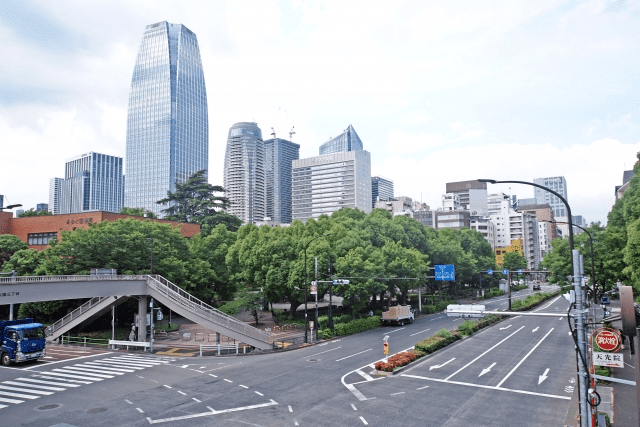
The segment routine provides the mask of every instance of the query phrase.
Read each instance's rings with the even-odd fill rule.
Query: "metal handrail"
[[[54,332],[67,324],[81,315],[85,313],[99,303],[110,297],[94,297],[82,305],[78,307],[71,312],[64,316],[64,317],[45,328],[45,336],[51,336]]]

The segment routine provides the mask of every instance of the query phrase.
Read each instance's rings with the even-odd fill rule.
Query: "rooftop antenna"
[[[273,127],[271,127],[272,133],[269,135],[272,135],[274,139],[276,139],[276,135],[275,131]]]
[[[292,126],[292,127],[289,133],[290,141],[292,141],[292,135],[296,133],[295,131],[294,133],[294,127],[296,126]]]

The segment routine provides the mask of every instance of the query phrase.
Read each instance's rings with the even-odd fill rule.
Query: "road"
[[[558,317],[522,317],[507,319],[428,357],[394,377],[372,377],[372,365],[382,358],[382,338],[388,334],[392,353],[401,351],[443,328],[454,329],[460,321],[440,314],[420,317],[413,324],[402,327],[383,327],[302,349],[271,354],[225,357],[185,358],[121,352],[97,352],[14,369],[0,368],[0,414],[2,425],[51,426],[63,423],[67,426],[146,426],[158,424],[172,426],[212,425],[219,426],[360,426],[364,425],[393,426],[464,426],[475,425],[498,426],[562,426],[568,409],[575,378],[575,356],[566,321],[559,316],[567,310],[567,302],[563,298],[553,300],[540,311],[560,313]],[[489,309],[506,308],[506,300],[502,297],[484,302]],[[515,294],[521,297],[532,292],[526,290]]]

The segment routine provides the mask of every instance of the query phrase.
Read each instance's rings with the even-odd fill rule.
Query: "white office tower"
[[[568,222],[568,213],[565,204],[555,195],[543,189],[535,187],[534,190],[534,195],[537,204],[549,204],[552,208],[555,220],[558,222],[557,229],[561,232],[562,236],[568,236],[569,232],[569,228],[568,224],[560,224],[560,222]],[[532,181],[536,184],[541,185],[560,194],[564,199],[568,201],[567,186],[566,179],[562,176],[554,177],[537,178]]]
[[[522,239],[523,249],[523,254],[527,260],[529,269],[536,269],[540,261],[540,246],[538,238],[538,222],[533,214],[515,212],[511,207],[509,199],[503,199],[500,213],[492,215],[490,218],[495,227],[495,246],[496,250],[510,246],[514,240]]]
[[[64,180],[63,178],[51,178],[49,184],[49,198],[48,209],[51,213],[55,215],[60,214],[60,203],[62,187]]]
[[[369,151],[354,151],[338,152],[331,154],[296,160],[292,164],[292,210],[293,220],[298,219],[304,222],[310,218],[317,218],[323,214],[330,215],[343,207],[357,208],[366,213],[371,212],[371,159]]]

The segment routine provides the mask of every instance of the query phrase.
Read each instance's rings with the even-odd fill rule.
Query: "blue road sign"
[[[603,295],[601,298],[601,304],[610,304],[610,300],[608,295]]]
[[[507,269],[503,269],[502,272],[502,274],[506,274],[504,275],[508,274],[508,270]]]
[[[440,281],[455,281],[455,269],[454,265],[435,265],[435,280]]]
[[[492,273],[493,275],[493,270],[489,269],[488,271],[487,269],[487,274],[491,275]]]
[[[522,274],[523,272],[523,270],[522,269],[518,269],[518,274]]]

